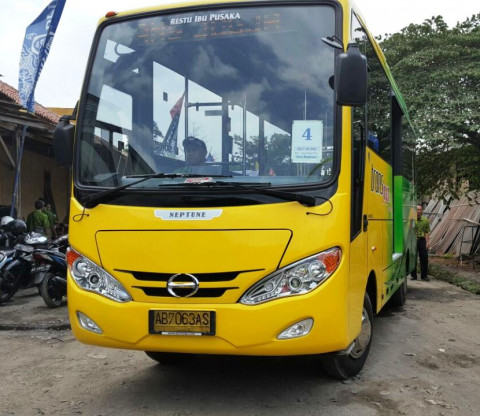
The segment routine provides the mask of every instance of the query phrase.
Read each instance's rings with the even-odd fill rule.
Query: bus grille
[[[242,274],[254,272],[260,272],[265,269],[257,269],[253,270],[248,270],[213,273],[188,273],[194,276],[199,282],[200,287],[196,293],[188,298],[217,298],[221,297],[229,291],[240,289],[239,285]],[[117,269],[114,271],[131,274],[137,283],[130,287],[142,290],[145,295],[149,297],[168,298],[176,297],[170,293],[167,288],[167,283],[170,278],[176,274],[172,273],[166,273],[144,272]],[[182,298],[182,289],[176,288],[175,292],[177,296]],[[191,291],[187,289],[185,292],[185,297]],[[220,284],[225,282],[225,286]]]

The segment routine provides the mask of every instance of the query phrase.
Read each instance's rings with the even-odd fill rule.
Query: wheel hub
[[[367,312],[365,308],[363,308],[362,316],[362,320],[361,331],[359,335],[354,342],[354,346],[350,354],[350,356],[354,358],[358,358],[362,356],[370,341],[372,333],[372,328],[370,320]]]

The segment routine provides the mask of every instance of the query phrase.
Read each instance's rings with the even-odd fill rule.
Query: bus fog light
[[[280,333],[277,337],[279,339],[289,339],[301,337],[309,334],[313,326],[313,318],[309,318],[296,323]]]
[[[91,319],[89,317],[82,313],[77,311],[77,315],[78,321],[81,327],[88,331],[93,332],[98,334],[102,334],[103,332],[101,328]]]

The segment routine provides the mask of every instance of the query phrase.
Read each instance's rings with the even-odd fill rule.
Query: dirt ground
[[[170,416],[207,415],[355,415],[472,416],[480,414],[480,297],[433,278],[431,282],[409,281],[407,306],[399,308],[388,307],[374,319],[375,334],[369,358],[360,376],[344,382],[330,380],[318,369],[316,357],[286,358],[194,357],[177,366],[158,365],[141,352],[107,349],[79,344],[70,333],[65,307],[50,311],[35,293],[18,293],[8,305],[0,307],[0,415],[130,415],[134,414]]]
[[[459,261],[457,257],[430,256],[429,260],[430,264],[437,265],[444,269],[453,274],[475,282],[480,284],[480,258],[476,257],[474,265],[472,260],[467,260]]]

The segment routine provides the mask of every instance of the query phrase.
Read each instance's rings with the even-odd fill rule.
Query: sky
[[[148,7],[168,2],[164,0],[67,0],[49,55],[38,81],[35,93],[35,101],[46,107],[68,107],[73,108],[79,96],[93,35],[99,19],[109,11],[122,11],[134,8]],[[433,16],[442,15],[450,27],[472,15],[480,12],[480,3],[475,0],[354,0],[371,31],[375,36],[398,32],[411,23],[419,24]],[[26,28],[52,0],[0,0],[1,5],[0,24],[0,80],[18,89],[18,77],[20,54]]]

